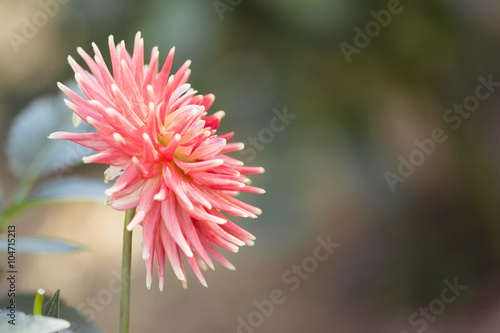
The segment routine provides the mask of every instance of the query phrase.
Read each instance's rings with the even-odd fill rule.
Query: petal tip
[[[79,127],[79,126],[82,122],[83,121],[82,118],[80,118],[77,114],[73,113],[72,119],[72,123],[75,128]]]

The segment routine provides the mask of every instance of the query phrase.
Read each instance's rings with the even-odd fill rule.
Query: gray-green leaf
[[[15,249],[17,253],[45,254],[63,254],[82,250],[81,246],[76,244],[65,241],[47,238],[37,237],[16,237]],[[0,238],[0,252],[7,252],[8,248],[8,243],[6,238]]]
[[[50,180],[42,183],[36,187],[29,196],[29,199],[34,200],[66,201],[77,201],[81,200],[90,201],[102,200],[106,197],[104,192],[111,186],[104,183],[102,179],[88,178],[73,176],[60,181],[57,179]]]
[[[68,172],[70,168],[81,163],[81,157],[93,154],[93,150],[78,145],[69,141],[60,141],[46,139],[54,131],[89,132],[94,131],[86,122],[77,128],[72,125],[72,112],[65,106],[63,94],[59,93],[56,97],[46,96],[40,97],[31,102],[14,120],[9,132],[6,146],[7,160],[10,171],[16,176],[20,178],[26,174],[31,175],[42,176],[55,173],[60,176]]]

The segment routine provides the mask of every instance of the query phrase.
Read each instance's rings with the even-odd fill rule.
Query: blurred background
[[[175,69],[187,59],[193,60],[190,83],[202,94],[214,93],[217,98],[211,111],[226,110],[221,132],[236,131],[235,140],[247,143],[247,151],[232,154],[249,165],[264,166],[267,173],[252,177],[253,184],[268,190],[265,195],[243,195],[244,200],[264,210],[257,220],[234,219],[238,224],[258,236],[254,248],[242,248],[238,254],[225,253],[237,268],[233,273],[216,264],[216,271],[206,272],[208,290],[198,284],[192,272],[188,273],[189,288],[185,291],[167,266],[165,291],[158,292],[156,275],[151,290],[146,290],[144,263],[140,255],[141,232],[134,233],[131,332],[417,332],[498,332],[500,328],[500,215],[498,170],[500,166],[500,92],[496,83],[485,85],[484,81],[500,82],[500,2],[491,0],[387,1],[360,0],[192,1],[0,0],[0,139],[2,143],[0,177],[7,201],[18,183],[6,161],[5,143],[15,116],[39,96],[57,96],[56,82],[69,80],[73,75],[66,59],[69,54],[82,63],[75,49],[80,46],[92,54],[91,42],[95,42],[108,60],[107,37],[111,34],[131,47],[135,33],[140,30],[145,40],[146,60],[152,47],[158,45],[162,62],[172,46],[176,45]],[[97,203],[68,203],[32,209],[14,218],[18,234],[56,237],[81,244],[86,250],[71,255],[18,255],[18,291],[32,292],[41,287],[52,293],[60,286],[63,300],[87,314],[106,332],[118,331],[119,294],[114,286],[120,269],[123,214]],[[340,244],[323,262],[313,259],[319,238]],[[105,166],[89,165],[73,167],[66,175],[82,175],[101,178]],[[284,294],[271,313],[259,309],[277,288]],[[445,280],[463,286],[452,302],[444,302]],[[441,129],[447,139],[440,143],[429,144],[434,130]],[[466,101],[472,102],[471,112],[446,111]],[[432,154],[419,153],[415,139],[434,147]],[[278,113],[284,120],[278,131],[273,125]],[[7,283],[4,278],[0,283],[1,297],[6,296]],[[489,97],[473,100],[478,89]]]

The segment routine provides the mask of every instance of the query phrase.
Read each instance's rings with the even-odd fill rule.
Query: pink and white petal
[[[225,199],[234,204],[240,208],[248,212],[252,213],[256,215],[260,215],[262,214],[262,210],[259,208],[248,204],[231,196],[225,196]]]
[[[243,166],[244,163],[241,161],[231,157],[221,154],[214,157],[218,158],[223,159],[226,165],[231,166]]]
[[[112,187],[106,191],[107,196],[111,196],[115,194],[120,192],[126,188],[138,183],[140,179],[139,175],[135,169],[129,167],[125,169],[123,173],[118,179]]]
[[[244,242],[249,246],[251,246],[255,243],[252,242],[256,239],[255,236],[250,233],[232,222],[228,220],[229,221],[225,224],[221,225],[221,228],[228,232]]]
[[[69,140],[81,145],[97,151],[101,151],[113,148],[107,142],[103,141],[99,133],[91,132],[93,133],[84,133],[62,132],[55,132],[50,134],[48,138],[50,139],[63,140]]]
[[[201,284],[205,287],[208,287],[207,283],[200,269],[196,260],[193,255],[193,257],[186,257],[186,260],[192,269],[195,275],[198,279]]]
[[[264,189],[252,186],[245,185],[244,187],[238,190],[238,191],[245,192],[260,194],[263,194],[267,192]],[[233,189],[236,190],[238,189]]]
[[[225,162],[221,159],[214,159],[196,162],[192,162],[190,163],[179,161],[181,160],[174,159],[175,164],[178,166],[187,174],[195,173],[210,170],[214,168],[223,164]]]
[[[203,172],[198,172],[200,173],[195,173],[190,176],[200,184],[206,186],[216,188],[214,187],[229,186],[233,186],[237,188],[241,188],[245,187],[244,180],[239,177],[227,175],[223,175],[211,173]]]
[[[213,264],[200,241],[197,233],[193,224],[192,218],[188,215],[186,211],[177,206],[177,213],[179,222],[184,235],[191,246],[205,262],[210,268],[215,269]]]
[[[144,86],[152,86],[154,91],[154,87],[158,71],[158,62],[159,54],[158,47],[155,46],[152,50],[149,64],[147,67],[145,78]],[[155,90],[155,94],[159,92]],[[145,94],[146,91],[142,92]]]
[[[124,167],[130,165],[130,158],[127,156],[120,150],[116,148],[111,148],[102,151],[96,154],[84,157],[82,159],[84,163],[93,163],[111,165],[118,167]]]
[[[178,200],[181,205],[184,209],[190,210],[194,210],[194,206],[188,197],[186,193],[186,189],[183,185],[184,180],[183,180],[181,175],[176,171],[174,166],[173,166],[168,163],[164,163],[163,170],[163,178],[168,187],[175,193]]]
[[[171,237],[183,252],[186,257],[192,257],[193,255],[191,248],[186,240],[181,228],[180,223],[178,220],[177,213],[176,211],[177,207],[175,200],[175,196],[171,193],[165,201],[161,202],[161,206],[162,218],[164,224],[168,232]]]
[[[160,231],[162,243],[171,266],[176,276],[179,280],[184,281],[185,279],[185,275],[180,258],[178,246],[176,242],[171,235],[165,224],[160,225]]]
[[[161,97],[162,100],[167,100],[166,96],[168,88],[167,81],[169,79],[171,67],[175,51],[175,46],[169,52],[160,72],[157,77],[154,88],[156,95]]]
[[[230,251],[235,253],[239,251],[239,247],[231,243],[217,235],[215,235],[207,230],[205,229],[198,229],[203,235],[205,237],[210,241],[215,244]]]
[[[115,179],[117,177],[123,174],[124,170],[125,169],[117,167],[111,166],[104,172],[104,181],[105,183],[109,183]]]
[[[192,160],[206,160],[211,159],[218,154],[219,154],[226,144],[226,140],[217,137],[213,137],[206,140],[197,147],[188,157]],[[219,156],[224,156],[223,154]]]
[[[265,169],[262,167],[254,167],[238,166],[234,166],[233,168],[238,171],[242,174],[261,174],[265,172]]]
[[[126,211],[135,208],[139,204],[140,196],[140,195],[142,188],[140,187],[135,191],[127,195],[119,197],[116,197],[112,199],[111,198],[107,198],[105,203],[110,206],[114,209],[120,211]]]
[[[209,254],[226,268],[230,270],[236,270],[235,266],[230,263],[212,244],[211,242],[202,235],[200,235],[200,239],[205,248]]]
[[[156,204],[153,208],[152,207],[143,222],[143,259],[145,260],[147,272],[146,276],[146,280],[147,288],[150,289],[151,284],[152,280],[154,259],[156,252],[156,244],[158,233],[158,228],[160,217],[160,205]],[[156,261],[160,260],[157,256]]]
[[[135,37],[133,54],[132,57],[132,65],[131,69],[134,76],[135,82],[137,83],[138,87],[142,88],[144,83],[144,41],[141,37],[141,33],[137,32]]]
[[[160,226],[158,226],[157,236],[155,248],[155,255],[157,271],[159,279],[159,287],[160,291],[163,291],[165,275],[165,261],[166,253],[162,243],[161,236]]]
[[[139,202],[134,218],[131,221],[127,226],[127,228],[129,231],[141,223],[145,222],[147,223],[149,217],[155,210],[158,203],[152,199],[159,189],[160,185],[159,179],[149,179],[145,181],[141,191]],[[147,254],[150,255],[149,251]]]
[[[243,143],[239,142],[235,143],[227,143],[223,149],[222,149],[221,153],[225,153],[229,152],[240,151],[244,149],[245,147],[245,145]]]
[[[159,223],[161,216],[161,205],[155,202],[149,210],[147,211],[145,220],[143,222],[143,243],[142,250],[143,259],[146,259],[153,255],[157,237],[157,232]]]
[[[225,112],[223,111],[218,111],[212,115],[205,118],[206,126],[208,128],[213,129],[211,130],[216,130],[220,124],[221,120],[225,115]]]
[[[185,84],[185,81],[187,81],[186,73],[188,77],[190,72],[189,68],[191,64],[191,60],[188,60],[184,62],[184,63],[174,75],[174,79],[173,86],[176,87]]]

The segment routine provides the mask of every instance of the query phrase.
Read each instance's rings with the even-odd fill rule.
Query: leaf
[[[50,96],[42,96],[33,101],[14,119],[7,138],[6,151],[9,169],[16,177],[21,178],[24,174],[42,176],[54,173],[59,175],[69,171],[68,169],[81,163],[81,157],[93,154],[93,150],[68,141],[50,140],[46,138],[54,131],[89,132],[93,131],[92,127],[85,123],[75,129],[72,123],[72,112],[65,106],[63,94],[59,93],[56,97]]]
[[[55,318],[59,318],[59,303],[60,287],[54,294],[42,307],[42,315]]]
[[[102,179],[78,177],[76,176],[72,176],[61,181],[54,179],[45,182],[37,186],[28,197],[33,200],[67,201],[76,201],[80,200],[93,201],[104,199],[106,196],[104,192],[111,186],[104,183]]]
[[[8,322],[12,319],[5,308],[0,314],[0,332],[19,333],[54,333],[68,328],[72,325],[66,320],[42,316],[27,315],[20,311],[16,310],[14,326]]]
[[[67,305],[61,298],[59,304],[60,312],[60,317],[70,322],[72,326],[68,329],[60,331],[59,333],[70,333],[74,332],[83,333],[104,333],[98,326],[76,309]],[[16,307],[18,311],[23,311],[27,312],[31,310],[33,303],[34,294],[16,294]],[[10,298],[0,299],[0,308],[7,308]],[[10,332],[9,330],[5,331],[0,328],[0,332]],[[32,332],[39,333],[36,330]],[[4,311],[2,310],[1,316]]]
[[[44,254],[62,254],[69,253],[82,250],[81,246],[76,244],[65,241],[47,238],[37,237],[17,237],[16,239],[15,248],[17,253]],[[7,238],[0,238],[0,252],[6,252],[8,248]]]

